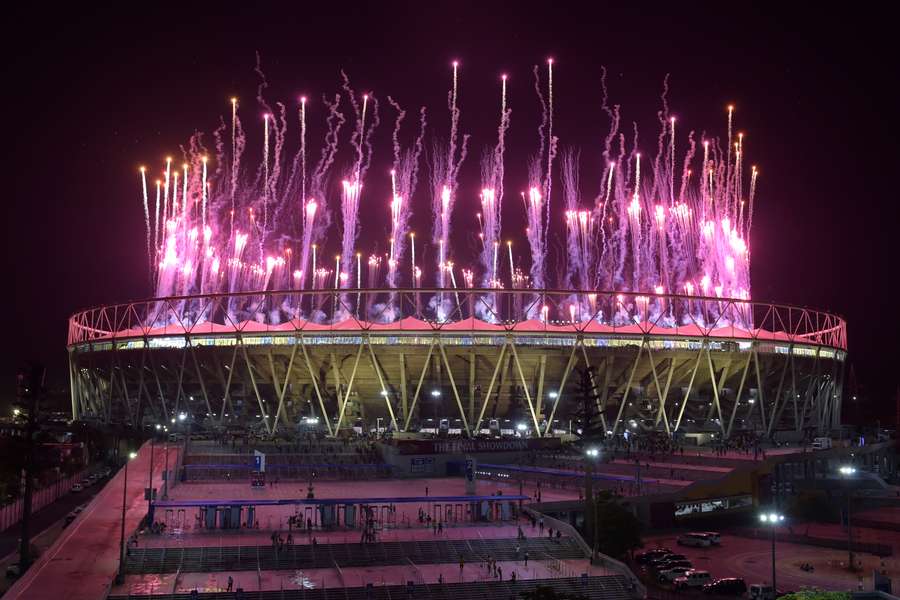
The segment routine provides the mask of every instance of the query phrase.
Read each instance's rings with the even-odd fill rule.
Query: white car
[[[707,531],[702,533],[707,536],[710,541],[711,545],[721,545],[721,535],[717,532]]]
[[[680,589],[691,588],[700,588],[711,581],[711,577],[708,571],[698,570],[688,570],[683,576],[679,577],[674,580],[675,587]]]
[[[677,544],[682,546],[705,547],[710,547],[712,543],[709,534],[693,532],[684,534],[678,536],[677,540]]]
[[[775,591],[771,585],[763,584],[752,584],[749,588],[749,596],[751,600],[775,600]]]
[[[671,582],[681,577],[685,576],[686,573],[692,569],[689,567],[675,567],[659,572],[658,577],[659,581],[664,583],[667,582]]]
[[[82,492],[84,488],[83,487],[80,483],[74,483],[71,488],[71,492],[73,493],[77,493]]]

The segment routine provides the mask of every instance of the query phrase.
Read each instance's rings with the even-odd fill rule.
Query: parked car
[[[712,543],[708,535],[703,533],[692,532],[684,534],[678,536],[677,541],[678,545],[698,547],[709,547]]]
[[[636,559],[639,564],[648,564],[653,560],[664,556],[672,552],[667,548],[655,548],[638,554],[636,555]]]
[[[674,560],[672,561],[668,561],[656,567],[655,570],[657,573],[664,571],[669,570],[676,567],[683,567],[687,569],[693,568],[693,564],[688,560]]]
[[[87,488],[91,486],[93,483],[89,478],[85,478],[80,482],[83,488]]]
[[[713,582],[705,585],[702,588],[705,593],[712,594],[730,596],[742,596],[747,592],[747,587],[743,579],[739,578],[721,578]]]
[[[681,577],[675,578],[674,583],[675,587],[680,589],[693,588],[700,588],[710,582],[711,577],[708,571],[692,569],[688,571]]]
[[[710,541],[712,545],[721,545],[721,534],[717,532],[706,531],[708,532],[701,532],[706,535]]]
[[[74,483],[71,488],[71,492],[73,493],[77,493],[82,492],[84,488],[83,488],[82,484],[78,483]]]
[[[6,578],[10,579],[14,579],[18,578],[21,574],[21,569],[19,563],[12,563],[7,566],[5,574]]]
[[[671,582],[680,577],[684,576],[687,571],[691,570],[691,567],[678,566],[660,571],[658,575],[658,581],[665,583]]]
[[[84,506],[78,506],[71,512],[65,517],[64,526],[65,527],[71,524],[84,509]]]
[[[766,584],[751,584],[749,590],[749,598],[752,600],[775,600],[776,595],[773,586]]]
[[[649,562],[649,566],[654,569],[657,569],[661,566],[663,566],[670,562],[682,560],[687,560],[686,555],[670,553],[659,558],[653,560]]]

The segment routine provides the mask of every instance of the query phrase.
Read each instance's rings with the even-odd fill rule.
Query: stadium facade
[[[224,294],[157,299],[85,310],[70,317],[68,343],[73,418],[143,426],[187,420],[208,428],[246,428],[270,436],[315,426],[332,435],[351,427],[381,428],[402,432],[553,436],[576,431],[583,409],[584,379],[589,376],[597,415],[608,434],[649,431],[680,435],[704,432],[728,437],[750,431],[767,436],[783,431],[826,433],[840,424],[847,323],[840,317],[811,309],[742,300],[671,295],[533,290],[367,290]]]

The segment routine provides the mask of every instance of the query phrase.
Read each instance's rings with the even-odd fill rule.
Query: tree
[[[802,591],[784,595],[779,598],[779,600],[849,600],[851,596],[848,592],[806,591]]]
[[[628,553],[642,546],[641,533],[641,523],[630,510],[620,504],[616,497],[607,495],[598,497],[595,501],[597,539],[595,541],[595,545],[599,552],[615,558],[622,558]]]
[[[539,585],[530,590],[522,592],[520,597],[526,600],[587,600],[585,595],[578,594],[572,594],[564,592],[557,592],[552,586],[544,585]]]
[[[589,367],[585,369],[578,369],[579,379],[577,386],[577,396],[579,403],[574,412],[577,418],[582,424],[581,438],[583,443],[597,442],[605,437],[605,432],[602,421],[600,411],[598,410],[600,395],[596,385],[596,367]]]
[[[810,522],[833,522],[836,518],[837,514],[837,510],[834,504],[822,493],[809,492],[803,493],[793,498],[788,510],[789,515],[796,520],[801,520],[806,522],[806,534],[808,534]]]

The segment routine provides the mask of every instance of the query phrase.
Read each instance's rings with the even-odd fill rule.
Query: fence
[[[595,554],[591,548],[576,529],[572,525],[539,512],[526,506],[523,511],[537,519],[543,519],[546,524],[561,532],[565,535],[574,539],[586,556],[591,558],[593,563],[605,567],[622,575],[634,588],[635,595],[640,598],[647,598],[647,589],[634,574],[627,565],[611,557],[599,553]]]
[[[47,506],[71,490],[73,484],[82,480],[82,471],[69,477],[60,479],[46,487],[38,490],[34,490],[32,495],[31,512],[33,513]],[[22,518],[24,506],[24,500],[20,498],[14,502],[0,508],[0,531],[4,531],[20,522]]]

